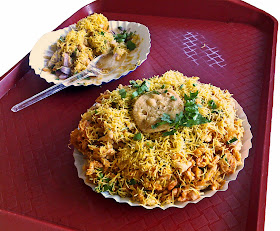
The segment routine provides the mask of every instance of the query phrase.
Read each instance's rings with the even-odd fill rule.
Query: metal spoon
[[[80,80],[84,79],[90,76],[107,75],[109,74],[120,67],[125,59],[126,55],[123,55],[118,61],[116,58],[115,53],[114,55],[111,51],[110,53],[102,55],[99,56],[92,60],[88,66],[87,69],[79,73],[68,78],[60,83],[53,86],[29,98],[18,104],[17,104],[11,108],[11,111],[16,112],[17,112],[43,99],[60,91],[61,90],[66,88],[72,85],[76,82]]]

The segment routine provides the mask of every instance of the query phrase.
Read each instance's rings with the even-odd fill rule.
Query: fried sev
[[[208,84],[201,84],[198,77],[186,77],[181,73],[173,71],[168,71],[160,77],[156,76],[148,80],[138,80],[134,82],[139,86],[145,81],[150,83],[149,89],[144,94],[155,91],[174,90],[183,101],[187,101],[185,96],[193,92],[198,92],[194,102],[198,105],[198,112],[210,122],[191,126],[178,126],[174,134],[164,136],[162,131],[151,133],[142,132],[137,126],[132,114],[135,103],[140,96],[133,97],[136,89],[132,86],[119,86],[116,90],[108,91],[100,95],[93,106],[83,115],[78,127],[71,134],[71,144],[81,152],[87,161],[84,168],[89,181],[96,185],[95,191],[100,192],[104,191],[124,197],[129,197],[131,201],[139,202],[144,205],[163,205],[178,202],[196,200],[207,190],[216,190],[221,189],[225,181],[225,176],[234,173],[237,167],[241,162],[241,156],[240,152],[242,145],[241,141],[244,131],[242,124],[242,120],[237,117],[234,105],[234,100],[229,92]],[[125,92],[125,97],[120,92]]]

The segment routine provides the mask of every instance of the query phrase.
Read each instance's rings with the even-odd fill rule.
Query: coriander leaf
[[[188,97],[185,93],[184,97],[186,101],[188,100],[192,100],[196,98],[198,94],[198,91],[194,92],[190,92],[190,96]]]
[[[141,85],[140,87],[141,91],[149,91],[150,83],[149,82],[145,80]]]
[[[161,120],[166,122],[172,124],[173,122],[170,117],[171,116],[165,113],[164,112],[161,118]]]
[[[65,42],[65,37],[61,36],[59,39],[59,41],[64,42]]]
[[[212,109],[217,109],[217,106],[215,102],[213,101],[215,100],[211,100],[209,101],[208,102],[208,106]]]
[[[129,81],[132,86],[132,87],[137,88],[139,87],[139,84],[134,80],[130,80],[132,81]]]
[[[111,191],[112,190],[112,186],[111,186],[107,184],[106,186],[105,184],[102,190],[103,192],[106,191]]]
[[[161,87],[161,89],[164,89],[165,87],[164,83]]]
[[[158,94],[159,95],[161,93],[155,90],[150,93],[154,94]]]
[[[178,113],[180,114],[176,114],[175,121],[173,122],[177,123],[181,123],[180,122],[184,116],[183,112]]]
[[[104,177],[104,175],[101,171],[98,175],[98,179],[100,179]]]
[[[171,98],[170,96],[171,100],[176,101],[178,99],[174,97],[176,96],[171,96]]]
[[[163,133],[163,137],[164,136],[174,135],[176,132],[176,131],[174,128],[173,130],[169,131]]]
[[[229,144],[233,143],[238,140],[236,137],[235,137],[230,140],[226,142]]]
[[[130,185],[134,185],[138,182],[134,179],[131,179],[128,183]]]
[[[140,86],[138,86],[136,91],[132,93],[132,98],[136,98],[135,97],[149,91],[150,84],[149,82],[145,80]]]
[[[136,44],[134,43],[130,40],[126,42],[127,49],[129,49],[131,51],[135,49],[136,48]]]
[[[133,92],[131,97],[132,99],[138,96],[138,92],[136,91],[134,92]]]
[[[192,99],[196,98],[198,94],[198,89],[197,91],[193,93],[191,91],[190,95],[191,99]]]
[[[119,93],[121,96],[121,98],[126,98],[127,93],[125,89],[121,89],[120,88]]]
[[[160,122],[159,122],[151,126],[152,129],[154,129],[161,125],[166,124],[168,123],[166,121],[162,121]]]
[[[135,49],[136,48],[136,44],[133,42],[131,40],[134,34],[133,32],[128,33],[128,32],[121,27],[118,27],[118,29],[122,32],[118,34],[116,34],[114,35],[114,39],[119,43],[124,42],[126,45],[127,49],[131,51]]]
[[[133,140],[137,141],[142,139],[142,134],[140,133],[138,133],[134,135]]]
[[[179,89],[182,89],[184,85],[183,83],[182,85],[180,85]]]
[[[173,126],[173,130],[166,132],[163,133],[163,137],[164,136],[172,135],[176,133],[176,129],[180,126],[188,127],[192,127],[192,126],[206,123],[211,122],[211,121],[204,117],[200,114],[198,108],[200,106],[195,103],[195,99],[198,95],[198,91],[197,91],[193,93],[191,91],[190,96],[184,95],[184,97],[186,101],[184,107],[184,111],[179,113],[180,114],[176,114],[175,119],[171,119],[170,115],[163,113],[162,118],[161,116],[161,121],[152,126],[152,128],[155,128],[163,124],[164,124],[168,123],[172,128]]]

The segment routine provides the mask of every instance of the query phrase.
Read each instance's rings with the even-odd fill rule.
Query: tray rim
[[[5,220],[6,223],[1,223],[5,228],[5,225],[10,225],[9,221],[7,221],[7,217],[16,217],[17,221],[21,221],[17,223],[23,223],[23,221],[25,225],[30,225],[30,227],[34,227],[34,224],[43,226],[47,229],[43,229],[46,230],[67,231],[72,231],[75,229],[61,225],[56,224],[51,222],[40,219],[35,218],[30,216],[23,215],[15,212],[3,210],[4,209],[0,209],[0,221]]]
[[[258,189],[259,194],[257,195],[258,201],[250,200],[248,212],[252,206],[257,208],[257,217],[255,220],[247,218],[246,230],[264,230],[266,200],[267,182],[268,171],[269,155],[270,143],[271,121],[272,117],[273,97],[274,84],[275,72],[276,50],[278,23],[277,19],[273,16],[266,12],[248,3],[238,0],[228,0],[226,1],[252,10],[262,14],[272,21],[273,27],[272,40],[270,50],[271,48],[271,54],[269,57],[270,61],[269,64],[270,68],[269,77],[269,81],[267,84],[267,88],[263,88],[264,90],[261,95],[267,94],[267,99],[265,102],[266,113],[263,113],[260,119],[264,125],[264,131],[265,135],[263,141],[264,145],[261,151],[262,155],[260,157],[261,165],[260,169],[262,174],[260,174],[260,183]],[[9,70],[5,74],[0,77],[0,100],[10,90],[19,79],[31,69],[28,64],[29,54],[29,53],[24,57]],[[56,28],[53,30],[57,30],[70,25],[69,19],[75,18],[75,16],[83,11],[88,15],[96,11],[91,9],[92,5],[97,5],[97,8],[100,7],[99,12],[107,12],[103,10],[104,0],[97,0],[86,5],[79,9]],[[0,209],[0,212],[8,213],[23,217],[23,219],[33,219],[37,222],[42,223],[49,224],[60,229],[61,226],[57,224],[37,218],[30,217],[12,212],[7,210]],[[253,172],[254,174],[256,168],[254,166]],[[10,80],[9,76],[14,74]],[[212,0],[217,2],[221,0]],[[208,19],[199,19],[203,21]],[[253,220],[257,223],[252,223]],[[218,19],[213,21],[219,21]],[[69,226],[70,230],[72,230]]]

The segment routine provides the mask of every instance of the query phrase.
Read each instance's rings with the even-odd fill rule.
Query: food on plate
[[[175,119],[176,115],[184,111],[184,104],[182,100],[174,90],[170,89],[160,89],[160,90],[149,92],[151,93],[141,95],[137,100],[134,105],[133,110],[133,117],[135,122],[139,129],[143,132],[149,133],[166,130],[170,128],[169,124],[163,124],[156,127],[152,126],[157,123],[158,118],[160,118],[165,114],[169,114],[171,119]]]
[[[131,81],[129,86],[120,86],[115,90],[105,92],[98,97],[95,104],[83,115],[78,127],[71,134],[70,142],[78,151],[82,153],[86,161],[84,169],[88,182],[94,183],[96,192],[108,191],[110,194],[128,198],[132,201],[148,206],[169,204],[196,200],[207,190],[218,190],[222,188],[225,182],[225,177],[235,172],[237,167],[242,164],[240,152],[244,130],[241,119],[237,116],[235,108],[235,101],[227,90],[223,90],[210,84],[200,83],[198,77],[185,77],[181,72],[169,71],[161,76],[155,76],[149,79]]]
[[[76,74],[86,69],[91,60],[100,55],[112,52],[115,54],[116,60],[120,59],[124,55],[135,49],[137,47],[139,40],[139,36],[132,31],[128,31],[121,27],[118,27],[117,33],[113,32],[109,26],[109,21],[104,15],[95,13],[77,22],[76,26],[64,36],[60,37],[54,47],[54,52],[47,64],[47,66],[42,70],[48,71],[56,75],[60,79],[65,79],[74,74]]]

